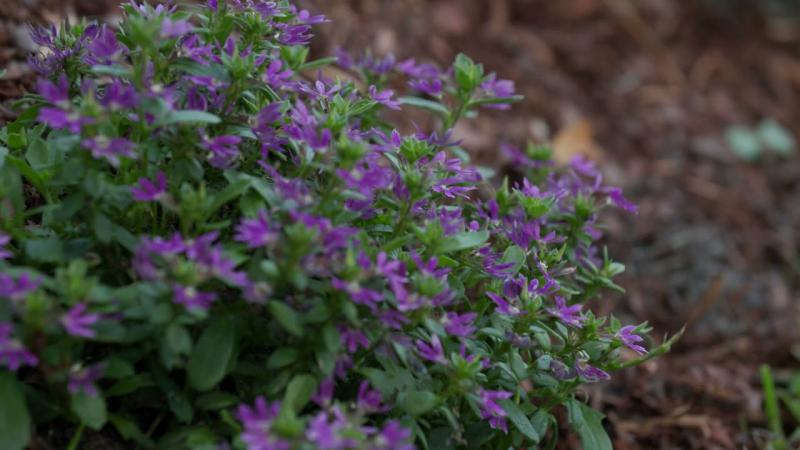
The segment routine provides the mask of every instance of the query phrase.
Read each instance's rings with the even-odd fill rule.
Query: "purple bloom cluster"
[[[96,333],[90,326],[101,320],[101,315],[96,313],[87,313],[87,304],[83,303],[79,303],[71,308],[60,320],[62,325],[68,334],[77,337],[87,338],[87,339],[95,337]]]
[[[256,296],[262,290],[249,280],[245,273],[236,269],[236,263],[224,255],[222,248],[214,243],[220,235],[216,232],[211,232],[193,239],[186,239],[177,234],[167,239],[159,237],[142,239],[133,260],[133,267],[142,278],[150,280],[159,280],[171,283],[174,303],[184,305],[187,309],[205,311],[217,297],[216,293],[203,291],[197,288],[200,284],[211,279],[219,279]],[[190,263],[194,269],[194,284],[186,285],[176,278],[176,271],[182,263]],[[264,300],[248,296],[251,301],[259,301]]]
[[[98,391],[96,383],[104,376],[105,366],[102,362],[88,367],[83,368],[77,367],[73,368],[70,372],[68,380],[68,391],[72,394],[84,393],[86,396],[94,397],[98,395]]]
[[[0,232],[0,260],[4,260],[9,259],[13,257],[13,253],[5,247],[10,243],[11,237],[7,235]]]
[[[0,364],[5,365],[9,370],[14,371],[25,365],[30,366],[36,366],[38,363],[38,358],[24,347],[18,340],[13,337],[14,328],[11,323],[0,323]]]
[[[21,274],[16,278],[9,274],[0,273],[0,298],[4,298],[13,302],[21,301],[31,293],[37,290],[41,284],[41,280],[32,278],[26,273]]]
[[[508,429],[506,418],[508,414],[496,401],[508,399],[512,396],[512,392],[501,391],[480,390],[478,394],[481,406],[481,416],[488,421],[491,428],[499,429],[507,433]]]
[[[140,178],[136,186],[129,188],[133,199],[140,202],[147,202],[156,201],[163,197],[166,193],[167,187],[166,175],[161,170],[156,174],[155,181],[145,178]]]

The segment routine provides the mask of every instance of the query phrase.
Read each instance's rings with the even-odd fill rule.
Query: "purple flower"
[[[319,406],[323,408],[329,406],[333,398],[334,391],[335,385],[335,380],[332,376],[326,378],[321,381],[319,387],[317,391],[311,399]]]
[[[420,340],[416,340],[416,348],[421,357],[429,361],[442,364],[446,363],[444,356],[443,348],[438,336],[434,335],[431,338],[430,343]]]
[[[357,398],[357,408],[361,411],[367,414],[384,412],[390,410],[389,406],[382,403],[382,397],[379,391],[370,389],[370,384],[366,379],[360,383]]]
[[[424,78],[420,79],[413,79],[409,81],[409,85],[411,88],[433,97],[439,96],[442,92],[443,84],[441,80],[437,78],[429,79]]]
[[[594,162],[593,162],[582,155],[577,155],[571,159],[570,163],[570,167],[576,172],[581,175],[592,178],[596,178],[600,175],[595,166]]]
[[[383,105],[391,109],[396,110],[401,110],[400,103],[399,101],[391,99],[394,95],[394,91],[390,89],[379,91],[377,90],[376,86],[372,85],[369,88],[369,93],[371,98],[378,103]]]
[[[139,99],[135,88],[131,85],[125,84],[118,80],[114,80],[113,82],[106,86],[103,94],[99,101],[106,108],[113,110],[129,109],[138,105]]]
[[[564,297],[555,296],[556,308],[547,308],[547,312],[561,321],[566,324],[577,328],[581,328],[585,319],[584,317],[580,316],[581,305],[578,304],[567,306]]]
[[[212,303],[216,300],[216,293],[200,291],[194,287],[175,284],[173,287],[174,302],[183,305],[190,311],[207,311]]]
[[[265,74],[265,81],[271,86],[278,89],[282,89],[290,85],[289,81],[293,74],[292,70],[288,68],[283,71],[283,62],[279,59],[273,59],[270,63]]]
[[[28,24],[28,29],[31,40],[39,46],[51,48],[54,46],[55,39],[58,35],[58,31],[55,25],[51,24],[48,26],[35,26]]]
[[[143,177],[138,180],[138,185],[130,188],[131,195],[135,201],[144,202],[157,201],[165,195],[167,186],[166,176],[163,171],[159,171],[156,175],[155,182]]]
[[[97,313],[87,313],[87,303],[79,303],[72,307],[66,314],[61,317],[60,322],[69,335],[78,337],[89,338],[95,338],[96,332],[90,327],[96,323],[101,319],[101,315]]]
[[[160,35],[163,38],[173,38],[178,37],[187,33],[192,30],[192,25],[186,20],[176,20],[164,19],[161,24],[161,28]]]
[[[384,299],[383,293],[370,289],[361,287],[357,282],[348,282],[334,277],[331,281],[332,287],[338,290],[349,294],[354,303],[366,306],[374,312],[377,310],[377,303]]]
[[[98,395],[98,390],[95,384],[103,375],[105,368],[105,364],[100,363],[84,368],[80,368],[76,367],[72,369],[68,377],[68,391],[74,395],[83,392],[86,396],[94,397]]]
[[[416,447],[409,443],[411,437],[411,431],[401,426],[400,423],[394,420],[391,420],[386,423],[381,431],[375,439],[375,449],[390,450],[412,450]]]
[[[314,98],[318,100],[323,99],[327,100],[331,100],[334,94],[340,90],[340,86],[336,85],[332,85],[329,87],[326,86],[326,82],[322,80],[317,80],[314,85],[314,87],[304,87],[303,90]]]
[[[347,349],[349,353],[355,353],[360,346],[365,349],[369,349],[369,341],[367,337],[362,331],[343,326],[340,326],[339,329],[341,342]]]
[[[506,419],[507,415],[506,411],[496,401],[507,399],[512,396],[512,392],[502,391],[481,390],[479,392],[479,396],[481,404],[481,417],[489,422],[490,427],[494,429],[499,429],[506,433],[508,432]]]
[[[324,23],[330,21],[323,15],[313,15],[307,10],[301,10],[296,13],[295,19],[300,23],[302,23],[311,25]]]
[[[568,366],[562,362],[555,359],[550,361],[549,368],[552,373],[556,379],[560,380],[564,380],[575,377],[575,371]]]
[[[213,167],[221,169],[228,168],[239,155],[239,151],[237,145],[241,143],[241,137],[230,135],[223,135],[208,139],[203,139],[203,147],[207,149],[210,153],[209,158],[209,162]]]
[[[16,278],[17,279],[8,274],[0,274],[0,298],[6,298],[12,301],[18,301],[23,299],[32,292],[36,290],[42,284],[40,279],[33,280],[27,273],[23,273]]]
[[[471,337],[475,330],[473,323],[477,316],[477,313],[467,313],[459,315],[458,313],[453,312],[449,312],[443,317],[444,328],[450,335],[460,337]]]
[[[278,32],[277,40],[282,44],[291,46],[298,45],[307,45],[313,36],[311,33],[311,26],[303,24],[296,25],[292,25],[284,23],[275,23],[274,25]]]
[[[638,207],[623,196],[621,188],[611,187],[609,188],[605,188],[604,191],[611,202],[618,207],[630,213],[636,214],[638,211]]]
[[[98,30],[91,30],[95,33],[94,37],[89,36],[91,40],[87,47],[87,54],[84,55],[83,60],[87,65],[108,64],[112,63],[115,58],[126,50],[125,46],[120,45],[116,37],[116,33],[108,27],[104,25]],[[88,27],[86,34],[91,33]]]
[[[497,307],[496,310],[503,314],[512,316],[519,315],[521,312],[519,308],[508,301],[501,296],[495,293],[491,292],[486,292],[486,295],[494,302]]]
[[[611,379],[608,373],[601,369],[582,362],[576,362],[575,367],[577,374],[587,382],[594,382]]]
[[[403,325],[409,322],[409,319],[402,313],[398,311],[392,309],[388,309],[380,312],[378,316],[383,323],[387,326],[394,329],[398,330],[402,329]]]
[[[4,364],[11,372],[15,371],[24,365],[35,366],[38,364],[38,359],[34,354],[30,352],[17,340],[12,337],[13,331],[13,325],[10,323],[0,323],[0,364]]]
[[[631,325],[622,327],[618,332],[617,336],[624,345],[637,353],[641,355],[647,353],[647,350],[642,346],[638,344],[644,340],[644,338],[638,335],[633,332],[636,327]]]
[[[87,117],[82,117],[78,112],[69,112],[59,108],[44,107],[39,110],[38,117],[38,121],[46,124],[55,129],[67,129],[73,133],[80,133],[82,125],[93,123],[93,119]]]
[[[484,80],[480,87],[491,95],[495,97],[509,97],[513,95],[515,91],[515,87],[514,82],[510,80],[498,79],[496,78],[496,74],[492,73]]]
[[[284,125],[285,132],[290,138],[304,142],[312,148],[319,150],[327,148],[332,140],[332,135],[330,129],[317,130],[317,120],[308,110],[304,103],[298,100],[292,110],[291,115],[292,123]]]
[[[248,450],[289,450],[293,447],[290,442],[272,434],[271,429],[272,424],[279,414],[281,406],[279,400],[268,404],[263,397],[258,397],[252,407],[245,405],[240,405],[237,412],[237,416],[243,425],[244,429],[240,437]]]
[[[109,139],[104,136],[99,136],[82,140],[82,146],[88,149],[96,159],[105,159],[115,168],[119,167],[120,161],[120,157],[135,159],[137,154],[133,151],[134,143],[124,138],[115,138]]]
[[[49,103],[63,107],[68,107],[70,103],[69,98],[69,82],[66,76],[62,74],[59,78],[57,85],[48,80],[43,78],[38,80],[37,85],[37,91]]]
[[[13,253],[4,247],[10,242],[11,238],[7,235],[1,232],[0,233],[0,260],[4,260],[9,259],[13,257]]]
[[[343,440],[339,435],[339,431],[336,423],[330,423],[328,412],[322,411],[315,416],[309,424],[306,432],[306,436],[309,441],[314,444],[314,448],[322,450],[339,450],[345,448]]]
[[[251,248],[257,248],[269,245],[275,241],[279,235],[278,231],[273,230],[268,219],[266,210],[261,209],[258,213],[257,219],[245,219],[237,226],[235,239],[246,244]]]

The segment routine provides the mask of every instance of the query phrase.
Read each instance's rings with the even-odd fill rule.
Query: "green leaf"
[[[273,352],[270,356],[267,362],[267,367],[273,369],[282,368],[296,361],[299,356],[299,353],[297,349],[290,347],[282,347]]]
[[[445,238],[440,245],[439,249],[442,253],[446,253],[464,250],[477,247],[485,243],[489,238],[489,232],[485,230],[481,231],[475,232],[462,232]]]
[[[413,416],[418,416],[430,411],[436,407],[439,402],[439,400],[435,393],[426,390],[424,391],[413,391],[407,394],[403,402],[403,407],[407,413]]]
[[[470,107],[477,106],[485,105],[502,104],[509,104],[518,102],[524,99],[524,96],[520,95],[514,95],[507,97],[491,97],[473,100],[469,104]]]
[[[789,131],[774,120],[770,119],[765,119],[759,123],[757,130],[758,136],[766,147],[767,149],[785,156],[791,155],[796,149],[796,143],[794,138]]]
[[[130,69],[121,66],[109,65],[95,65],[90,68],[90,71],[96,74],[101,75],[109,75],[119,77],[127,77],[131,75]]]
[[[300,316],[289,306],[279,301],[271,301],[267,303],[267,308],[271,314],[286,331],[298,337],[303,336],[303,328]]]
[[[57,236],[49,236],[51,237],[40,239],[28,239],[24,241],[26,255],[30,258],[36,261],[46,263],[54,263],[61,262],[64,257],[64,248],[62,243]]]
[[[97,239],[102,243],[106,244],[110,242],[113,236],[114,226],[113,222],[110,221],[107,216],[96,210],[93,215],[92,225]]]
[[[227,318],[223,318],[213,322],[202,334],[188,361],[187,368],[189,385],[200,391],[210,390],[220,382],[224,377],[235,347],[236,335],[236,329],[233,321]]]
[[[515,245],[510,245],[506,250],[503,255],[501,262],[504,263],[513,263],[514,265],[504,271],[510,276],[516,275],[525,262],[526,258],[526,254],[519,246]]]
[[[471,93],[479,85],[483,76],[483,68],[481,64],[476,64],[473,60],[463,53],[459,53],[456,57],[453,67],[455,72],[455,76],[460,92]]]
[[[232,179],[230,183],[223,189],[214,195],[212,200],[205,213],[205,218],[209,217],[220,208],[227,203],[239,197],[249,190],[251,183],[249,179],[243,177],[237,179]],[[235,178],[235,174],[230,177]]]
[[[767,418],[767,422],[770,430],[776,437],[781,438],[785,437],[784,433],[781,416],[776,393],[774,381],[770,367],[764,364],[760,368],[760,374],[762,383],[764,398],[764,411]]]
[[[221,119],[216,115],[200,110],[183,110],[179,111],[171,111],[160,121],[156,125],[160,126],[174,124],[187,124],[191,123],[198,124],[216,124],[221,122]]]
[[[754,161],[759,157],[762,151],[761,145],[756,134],[746,127],[740,126],[732,126],[727,129],[725,133],[726,140],[729,146],[734,153],[741,158],[747,161]]]
[[[89,395],[82,391],[71,396],[71,405],[72,411],[76,414],[83,424],[94,430],[99,430],[105,425],[107,418],[106,402],[103,396],[99,394],[95,395]]]
[[[188,354],[192,348],[191,336],[186,328],[176,323],[172,323],[167,328],[165,335],[165,342],[172,351],[178,354]]]
[[[574,430],[579,436],[582,444],[583,450],[613,450],[612,444],[602,424],[603,415],[578,400],[570,399],[564,404],[567,408],[569,422]]]
[[[512,423],[520,432],[534,443],[538,443],[541,438],[529,419],[516,403],[509,399],[498,401],[508,415],[509,419]]]
[[[408,105],[416,107],[430,111],[438,114],[443,116],[447,116],[449,114],[449,110],[445,106],[440,103],[433,101],[417,97],[400,97],[398,99],[402,105]]]
[[[201,395],[196,399],[195,404],[199,409],[208,410],[216,410],[230,407],[239,403],[240,399],[236,396],[229,393],[218,391],[215,391],[207,393]]]
[[[38,171],[50,166],[53,162],[46,142],[40,138],[36,137],[31,141],[25,154],[25,159],[33,169]]]
[[[0,438],[3,450],[21,450],[25,449],[30,438],[31,430],[31,420],[26,402],[22,391],[22,387],[12,374],[5,372],[0,372]]]
[[[142,448],[149,449],[154,447],[154,443],[141,430],[135,421],[123,416],[113,414],[109,414],[109,421],[123,438],[134,441],[142,447]]]
[[[299,412],[309,401],[317,389],[317,381],[313,376],[305,374],[301,374],[294,377],[287,385],[283,401],[284,406],[295,412]]]
[[[338,58],[334,56],[326,57],[311,61],[301,64],[298,70],[300,72],[318,69],[318,68],[332,64],[336,62]]]
[[[0,196],[4,201],[0,203],[0,222],[8,222],[17,224],[21,226],[24,222],[24,214],[25,207],[22,184],[22,179],[17,169],[9,165],[0,166]]]

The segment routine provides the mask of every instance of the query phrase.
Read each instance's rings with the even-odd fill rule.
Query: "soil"
[[[331,53],[338,46],[355,49],[371,47],[378,56],[390,53],[446,64],[463,51],[503,78],[513,79],[525,100],[508,112],[489,113],[459,126],[455,133],[474,154],[477,163],[511,171],[496,143],[551,142],[557,159],[563,161],[578,153],[586,154],[600,165],[609,183],[619,185],[641,208],[636,216],[613,213],[606,218],[608,251],[629,270],[618,280],[628,293],[608,296],[593,306],[629,321],[650,321],[659,337],[686,327],[686,333],[670,354],[616,375],[611,382],[589,388],[589,400],[608,415],[608,428],[617,449],[725,449],[762,447],[766,435],[757,367],[770,363],[781,377],[799,365],[792,351],[798,340],[800,277],[800,163],[794,153],[787,156],[769,153],[751,163],[734,154],[725,135],[735,126],[754,127],[767,118],[779,123],[794,139],[800,138],[800,12],[791,9],[792,2],[628,0],[574,0],[566,3],[543,0],[306,0],[299,3],[330,16],[332,23],[320,26],[316,54]],[[21,33],[23,22],[93,15],[113,21],[113,0],[7,0],[0,2],[0,67],[8,67],[6,79],[0,80],[0,100],[11,98],[30,87],[31,77],[23,65],[29,44]],[[790,7],[780,10],[758,8],[762,3]],[[566,440],[563,448],[578,448],[577,442]],[[12,112],[0,106],[0,117]]]

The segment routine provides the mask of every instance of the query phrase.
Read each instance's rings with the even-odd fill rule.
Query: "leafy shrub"
[[[505,448],[556,443],[560,424],[553,413],[562,407],[587,448],[609,448],[600,415],[575,398],[582,385],[609,378],[609,372],[640,360],[620,361],[622,347],[645,355],[641,342],[647,326],[622,326],[617,320],[598,317],[584,308],[624,267],[598,252],[597,211],[607,204],[635,210],[586,160],[576,159],[570,167],[554,168],[545,148],[505,149],[525,176],[493,186],[489,169],[473,168],[448,129],[482,107],[505,108],[516,99],[511,81],[500,80],[463,55],[447,70],[409,60],[345,55],[307,62],[311,26],[326,20],[284,2],[210,0],[205,7],[171,7],[128,4],[118,30],[94,23],[35,29],[32,38],[47,50],[30,61],[41,76],[37,94],[19,99],[20,116],[0,132],[0,270],[0,429],[5,449],[23,449],[34,430],[76,429],[70,448],[76,448],[86,427],[129,441],[138,448],[340,449]],[[395,129],[385,109],[425,108],[442,128],[403,135]],[[396,98],[390,87],[406,83],[413,96]]]

